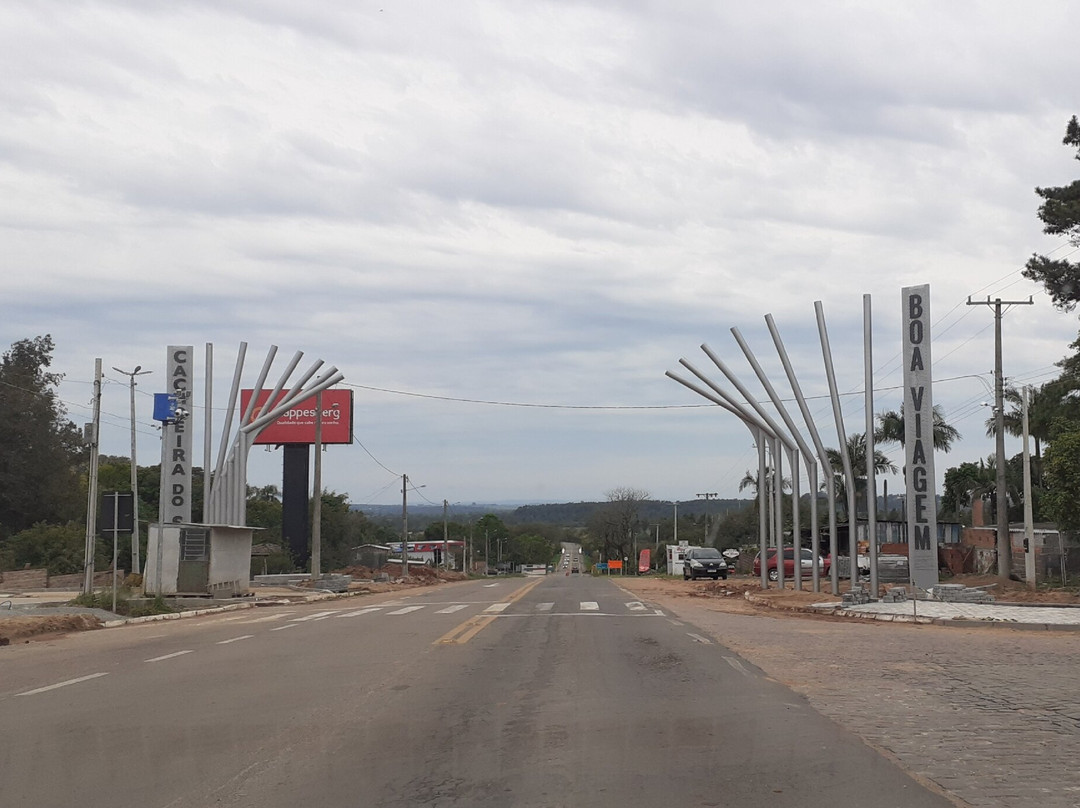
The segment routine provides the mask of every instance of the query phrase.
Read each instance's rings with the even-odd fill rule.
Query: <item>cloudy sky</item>
[[[1072,2],[615,2],[294,2],[287,0],[77,2],[9,0],[0,5],[0,307],[0,344],[51,333],[69,416],[89,421],[94,358],[104,362],[102,449],[116,455],[129,451],[127,381],[111,368],[146,367],[137,398],[140,463],[153,463],[159,451],[150,395],[163,381],[167,344],[215,345],[217,408],[224,408],[238,344],[249,342],[248,385],[272,345],[338,366],[355,392],[357,445],[327,451],[324,484],[358,502],[400,502],[400,473],[430,502],[599,500],[614,487],[633,486],[662,499],[738,495],[738,483],[757,455],[740,422],[665,377],[682,356],[705,369],[704,342],[749,381],[751,374],[728,330],[738,326],[775,380],[783,378],[762,317],[773,313],[809,396],[826,393],[813,301],[823,304],[842,392],[862,391],[862,295],[873,295],[876,411],[900,405],[900,287],[931,284],[936,399],[964,437],[937,470],[993,452],[983,428],[993,365],[993,317],[966,299],[1035,300],[1005,316],[1005,369],[1010,382],[1039,384],[1053,377],[1077,330],[1076,316],[1059,312],[1019,271],[1033,251],[1063,256],[1073,248],[1041,233],[1034,186],[1067,184],[1079,175],[1072,151],[1061,145],[1066,123],[1079,110],[1080,6]],[[280,482],[280,453],[257,450],[250,483]],[[843,411],[848,432],[863,430],[863,398],[849,394]],[[838,443],[827,400],[811,404],[829,446]]]

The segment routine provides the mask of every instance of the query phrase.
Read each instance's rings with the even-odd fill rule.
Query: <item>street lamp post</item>
[[[115,367],[112,369],[130,378],[130,481],[133,498],[133,525],[131,555],[132,573],[137,574],[141,571],[140,554],[140,538],[138,514],[138,504],[139,500],[138,489],[136,454],[135,390],[136,382],[134,377],[149,374],[153,371],[143,371],[141,365],[136,365],[133,371],[127,372]]]

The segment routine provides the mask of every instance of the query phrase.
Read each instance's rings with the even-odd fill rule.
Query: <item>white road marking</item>
[[[629,602],[625,605],[632,611],[645,611],[646,607],[643,603],[638,601]]]
[[[554,602],[547,602],[543,603],[536,604],[536,611],[551,611],[554,606]]]
[[[409,606],[387,613],[389,615],[401,615],[410,613],[425,608],[425,606],[421,605],[415,605],[413,606]]]
[[[26,696],[33,695],[49,691],[90,680],[108,675],[108,672],[101,672],[61,682],[47,686],[16,694],[19,696]]]
[[[659,609],[655,609],[653,613],[657,616],[664,616],[664,615],[663,611]]]
[[[724,656],[724,660],[735,670],[745,675],[749,675],[749,673],[738,659],[732,657]]]
[[[144,661],[148,663],[162,661],[192,653],[193,653],[193,650],[182,650],[177,652],[176,652],[145,660]]]
[[[580,610],[585,611],[599,611],[599,606],[597,602],[590,602],[580,602],[579,606]]]
[[[447,607],[436,612],[438,614],[451,614],[466,608],[468,604],[456,604]]]
[[[493,583],[484,585],[483,584],[484,588],[490,588],[499,586],[499,584],[497,583]]]
[[[296,612],[289,611],[265,616],[241,622],[239,625],[260,623],[274,621],[282,619]]]
[[[710,640],[700,635],[693,633],[686,633],[696,642],[704,644],[711,644]]]
[[[239,641],[247,639],[254,637],[254,635],[242,635],[240,636],[220,641],[215,644],[228,644]]]
[[[482,611],[486,613],[498,613],[503,611],[508,608],[512,604],[509,602],[502,603],[496,603],[491,605]]]
[[[292,628],[295,628],[299,625],[296,623],[291,623],[270,629],[270,631],[279,631]]]
[[[329,616],[343,610],[337,609],[339,610],[324,611],[298,618],[294,618],[291,622],[297,623],[309,621]]]
[[[370,607],[367,608],[341,614],[340,617],[345,618],[360,616],[379,611],[381,607]]]

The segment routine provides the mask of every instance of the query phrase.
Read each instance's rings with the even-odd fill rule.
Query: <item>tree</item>
[[[595,511],[588,521],[588,538],[586,545],[587,549],[601,551],[605,560],[631,557],[634,531],[640,527],[639,512],[642,503],[651,497],[648,492],[630,487],[620,487],[606,492],[607,504]]]
[[[865,507],[866,487],[866,476],[867,446],[865,433],[856,433],[848,436],[846,449],[855,476],[856,502],[862,497]],[[836,481],[835,488],[838,504],[847,512],[847,492],[843,469],[843,458],[839,451],[830,447],[826,452]],[[874,454],[874,473],[895,473],[898,469],[883,453],[875,449]],[[855,515],[847,514],[849,522]]]
[[[1056,187],[1036,188],[1036,193],[1044,200],[1038,211],[1038,216],[1044,224],[1044,234],[1066,236],[1073,246],[1080,247],[1080,179],[1065,186]],[[1064,259],[1052,259],[1047,256],[1035,254],[1028,261],[1022,274],[1029,279],[1042,283],[1056,306],[1063,311],[1071,311],[1080,299],[1080,262],[1074,263]],[[1063,144],[1078,149],[1074,159],[1080,160],[1080,125],[1075,114],[1067,125]]]
[[[874,434],[875,442],[885,444],[897,444],[904,447],[906,437],[903,404],[898,411],[887,411],[877,415],[878,427]],[[951,448],[952,443],[960,438],[960,434],[957,429],[946,422],[941,407],[936,404],[933,408],[933,448],[947,453]]]
[[[1080,529],[1080,431],[1073,431],[1058,436],[1048,448],[1045,466],[1045,475],[1048,489],[1044,497],[1044,506],[1061,530],[1075,531]]]
[[[84,503],[79,478],[86,456],[79,430],[68,419],[55,390],[63,376],[46,370],[52,363],[53,340],[47,335],[15,342],[0,360],[0,533],[0,539],[20,532],[39,522],[63,523],[83,516]]]
[[[944,487],[942,499],[942,509],[944,513],[960,516],[961,511],[971,507],[973,500],[984,498],[996,488],[996,475],[993,467],[981,461],[977,463],[966,462],[946,470],[944,477]]]

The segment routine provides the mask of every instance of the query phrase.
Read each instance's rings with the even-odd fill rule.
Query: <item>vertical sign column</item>
[[[166,378],[168,394],[177,396],[178,408],[186,413],[175,421],[163,423],[160,513],[159,523],[190,523],[192,518],[192,420],[190,415],[193,386],[193,346],[168,346],[167,351]]]
[[[918,588],[927,589],[938,583],[938,554],[933,433],[934,426],[932,392],[930,334],[929,285],[902,288],[902,307],[904,374],[904,397],[903,412],[905,432],[906,508],[911,582]]]

